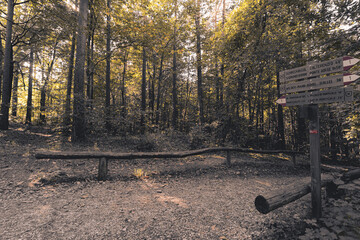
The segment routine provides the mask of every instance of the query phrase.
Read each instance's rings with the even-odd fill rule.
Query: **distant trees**
[[[34,124],[42,123],[57,127],[65,132],[71,131],[73,141],[82,141],[86,135],[110,133],[114,134],[143,133],[169,129],[193,133],[199,131],[205,135],[214,134],[217,145],[229,141],[242,145],[261,146],[273,148],[295,147],[301,149],[306,143],[305,124],[298,109],[278,106],[275,101],[280,96],[278,74],[282,70],[302,65],[309,61],[326,59],[347,54],[358,57],[359,1],[349,0],[346,5],[340,1],[262,1],[246,0],[242,1],[174,0],[148,1],[88,0],[74,1],[43,0],[39,1],[25,1],[14,9],[14,1],[7,1],[8,12],[0,5],[7,16],[0,19],[0,66],[3,62],[3,72],[0,79],[2,85],[0,129],[8,129],[10,101],[13,121],[30,121]],[[357,106],[346,127],[354,139],[358,132]],[[327,137],[330,146],[335,144],[333,127]],[[33,75],[30,71],[30,49],[33,49]],[[340,127],[336,127],[336,133],[342,132]],[[336,112],[335,107],[329,107],[331,112]],[[26,106],[28,100],[33,100],[30,105]],[[11,89],[14,94],[11,102]]]

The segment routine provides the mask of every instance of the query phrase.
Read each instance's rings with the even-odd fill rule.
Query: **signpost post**
[[[313,62],[304,66],[299,67],[283,71],[279,73],[280,83],[280,94],[285,94],[275,102],[283,106],[298,106],[309,105],[308,110],[310,141],[311,182],[311,193],[312,211],[313,217],[319,219],[321,216],[321,181],[320,158],[320,143],[318,105],[323,103],[346,102],[353,101],[353,87],[345,87],[359,78],[359,76],[350,74],[342,74],[327,76],[330,74],[337,73],[348,70],[360,60],[347,56],[338,58],[322,62]]]

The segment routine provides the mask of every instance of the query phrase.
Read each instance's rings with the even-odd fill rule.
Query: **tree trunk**
[[[72,38],[71,42],[71,46],[70,55],[68,63],[68,69],[67,84],[66,101],[65,108],[64,125],[66,129],[70,124],[71,122],[71,95],[72,89],[73,75],[74,61],[75,53],[76,35],[74,32]]]
[[[11,40],[12,38],[12,30],[14,11],[14,0],[8,0],[7,11],[6,38],[5,47],[3,75],[2,102],[1,106],[0,123],[0,130],[7,130],[9,125],[9,111],[11,96],[12,81],[11,76],[12,48]]]
[[[1,30],[0,32],[0,100],[1,102],[2,93],[1,95],[2,91],[2,87],[1,89],[2,84],[3,70],[3,66],[4,52],[2,43]]]
[[[155,88],[156,70],[156,58],[154,54],[153,65],[153,73],[151,79],[149,79],[148,85],[149,85],[148,89],[149,93],[149,106],[151,117],[151,121],[154,122],[154,117],[155,93]]]
[[[224,71],[225,68],[223,60],[221,62],[220,70],[221,78],[219,80],[219,109],[222,109],[223,105],[223,85],[225,80]],[[227,1],[223,0],[222,22],[222,26],[223,30],[225,26],[225,10],[226,2]],[[222,30],[222,35],[224,38],[224,33]]]
[[[281,105],[279,103],[277,107],[278,108],[277,112],[278,118],[278,126],[277,130],[278,134],[278,149],[285,149],[285,133],[284,128],[283,113],[283,109]],[[280,90],[280,84],[279,73],[277,73],[277,95],[279,99],[281,97]]]
[[[141,116],[140,123],[141,133],[144,133],[145,131],[145,120],[146,102],[146,64],[147,60],[145,47],[143,47],[143,54],[142,69],[142,73],[141,92]]]
[[[33,77],[33,72],[34,58],[33,47],[31,47],[30,50],[30,57],[29,62],[30,66],[29,69],[28,88],[27,108],[26,114],[26,118],[25,123],[30,125],[32,121],[32,95]]]
[[[159,122],[160,111],[161,93],[162,75],[163,68],[164,54],[165,53],[162,53],[160,63],[159,73],[158,82],[157,93],[156,110],[156,119],[155,121],[157,125]]]
[[[40,120],[43,125],[46,121],[45,117],[46,103],[46,99],[47,87],[50,77],[55,61],[56,57],[57,47],[58,43],[58,39],[57,38],[54,47],[51,61],[49,66],[48,67],[45,78],[44,83],[41,89],[40,109]]]
[[[93,77],[93,73],[94,69],[93,64],[94,42],[95,26],[95,22],[94,20],[95,16],[93,4],[93,0],[90,0],[89,5],[90,12],[89,21],[90,21],[89,25],[89,29],[87,37],[88,37],[87,44],[87,58],[86,62],[87,62],[86,66],[87,88],[86,86],[87,106],[91,108],[92,108],[93,96],[93,90],[94,86]]]
[[[124,118],[126,115],[126,86],[125,82],[126,78],[127,58],[127,50],[124,55],[123,70],[121,86],[121,98],[122,114]]]
[[[200,125],[203,125],[205,120],[204,117],[203,95],[202,82],[202,64],[201,47],[201,43],[200,22],[200,0],[197,0],[196,3],[195,25],[196,31],[196,56],[197,76],[198,97],[199,115]]]
[[[110,113],[111,115],[110,106],[110,90],[111,66],[111,48],[110,50],[111,39],[110,14],[110,10],[111,0],[107,0],[107,20],[106,33],[107,37],[106,42],[106,86],[105,107],[105,113],[106,115],[105,120],[105,124],[107,131],[111,131],[111,127],[110,118],[111,118]]]
[[[177,1],[175,1],[175,20],[173,34],[174,34],[173,47],[173,60],[172,79],[172,102],[173,108],[172,121],[172,127],[177,130],[178,112],[178,107],[177,100],[178,102],[177,95],[177,64],[176,53],[177,49],[176,45],[177,37],[176,27],[177,19]]]
[[[15,70],[14,73],[14,77],[13,90],[12,107],[12,116],[16,117],[17,116],[17,112],[18,96],[18,78],[19,78],[18,74],[19,74],[18,70]]]
[[[80,0],[80,6],[79,13],[77,46],[75,67],[74,82],[74,93],[73,120],[74,118],[73,124],[72,141],[74,142],[81,141],[85,139],[85,106],[84,83],[84,76],[86,41],[86,30],[87,22],[88,4],[88,0]]]

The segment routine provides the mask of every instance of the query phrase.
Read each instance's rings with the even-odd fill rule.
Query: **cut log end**
[[[261,196],[263,195],[258,195],[255,200],[255,205],[257,210],[261,213],[266,214],[270,212],[270,207],[268,202],[265,197]]]

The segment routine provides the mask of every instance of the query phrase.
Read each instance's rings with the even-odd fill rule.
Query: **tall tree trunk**
[[[220,69],[221,78],[219,84],[219,104],[221,109],[223,106],[223,89],[225,78],[224,73],[225,75],[225,70],[224,61],[222,58]],[[222,29],[224,30],[225,28],[225,18],[226,4],[226,0],[223,0],[222,24]],[[224,36],[224,32],[223,30],[222,32],[222,36]]]
[[[88,0],[80,0],[79,16],[78,27],[78,31],[77,46],[75,67],[74,76],[74,95],[73,118],[73,124],[72,141],[74,142],[81,141],[85,139],[85,105],[84,82],[84,76],[86,41],[86,28],[87,24],[88,4]]]
[[[111,118],[110,113],[111,115],[110,106],[110,92],[111,64],[111,48],[110,50],[111,39],[110,14],[110,10],[111,0],[107,0],[107,20],[106,33],[107,37],[106,42],[106,86],[105,107],[105,115],[106,113],[105,121],[105,125],[107,130],[109,131],[111,130],[111,126],[110,119]]]
[[[93,96],[93,90],[94,86],[93,77],[93,72],[94,68],[93,63],[94,43],[95,27],[95,19],[94,21],[95,16],[93,4],[93,0],[90,0],[89,3],[90,14],[89,19],[90,23],[89,24],[89,29],[87,37],[88,37],[87,44],[87,48],[86,53],[87,51],[86,69],[87,85],[86,89],[87,103],[88,107],[92,108]]]
[[[143,55],[142,68],[142,72],[141,91],[141,116],[140,123],[141,133],[144,133],[145,131],[145,120],[146,102],[146,65],[147,59],[145,47],[143,47]]]
[[[285,149],[285,134],[283,116],[283,110],[282,105],[278,104],[277,108],[278,108],[277,112],[278,118],[278,125],[277,129],[278,135],[278,148],[281,149]],[[281,97],[280,90],[280,84],[279,73],[277,73],[277,81],[276,79],[277,85],[277,94],[279,99]]]
[[[12,40],[12,30],[14,11],[14,0],[8,0],[7,13],[6,37],[5,48],[3,73],[2,100],[0,118],[0,130],[7,130],[9,125],[9,111],[11,96],[12,81],[11,77],[12,47],[11,38]]]
[[[2,87],[1,89],[2,84],[3,72],[3,66],[4,52],[2,43],[1,30],[0,32],[0,100],[1,102],[2,93],[1,95],[2,91]]]
[[[172,127],[177,130],[178,112],[178,107],[177,100],[178,102],[177,95],[177,58],[176,54],[177,48],[176,46],[177,42],[177,33],[176,29],[177,17],[177,1],[175,1],[175,20],[173,34],[174,34],[173,47],[173,63],[172,76],[172,106],[173,110],[172,119]]]
[[[155,87],[156,71],[156,57],[154,54],[153,65],[153,73],[151,79],[149,79],[148,85],[149,85],[148,89],[149,93],[149,106],[151,118],[151,121],[154,122],[154,117],[155,93]]]
[[[158,82],[157,92],[156,109],[156,117],[155,121],[157,125],[159,122],[160,111],[161,95],[161,89],[163,69],[164,53],[162,53],[160,63],[159,73]]]
[[[32,95],[33,77],[34,59],[34,51],[32,46],[30,49],[30,55],[29,62],[30,66],[29,69],[28,86],[28,90],[27,105],[26,118],[25,123],[30,125],[32,121],[32,107],[33,109],[32,102]]]
[[[201,42],[200,21],[200,0],[197,0],[196,3],[195,25],[196,31],[196,56],[197,76],[198,97],[199,115],[200,125],[203,125],[205,120],[204,117],[203,95],[202,82],[202,65],[201,46]]]
[[[14,72],[13,92],[12,105],[12,116],[16,117],[17,116],[17,112],[18,96],[18,84],[19,72],[20,71],[16,70]]]
[[[40,109],[40,120],[43,125],[46,121],[45,117],[46,105],[46,101],[47,87],[50,77],[55,61],[56,58],[57,46],[59,42],[57,38],[56,40],[53,51],[50,64],[49,63],[48,67],[43,85],[41,89]]]
[[[122,114],[124,118],[126,115],[127,110],[126,109],[126,82],[125,84],[126,79],[127,61],[127,51],[125,51],[124,58],[123,67],[123,71],[121,85],[121,98]]]
[[[67,86],[66,99],[65,108],[64,125],[66,129],[70,124],[71,122],[71,95],[72,89],[73,75],[74,63],[75,53],[76,37],[76,33],[74,32],[72,37],[71,44],[70,56],[68,62],[68,67]]]

